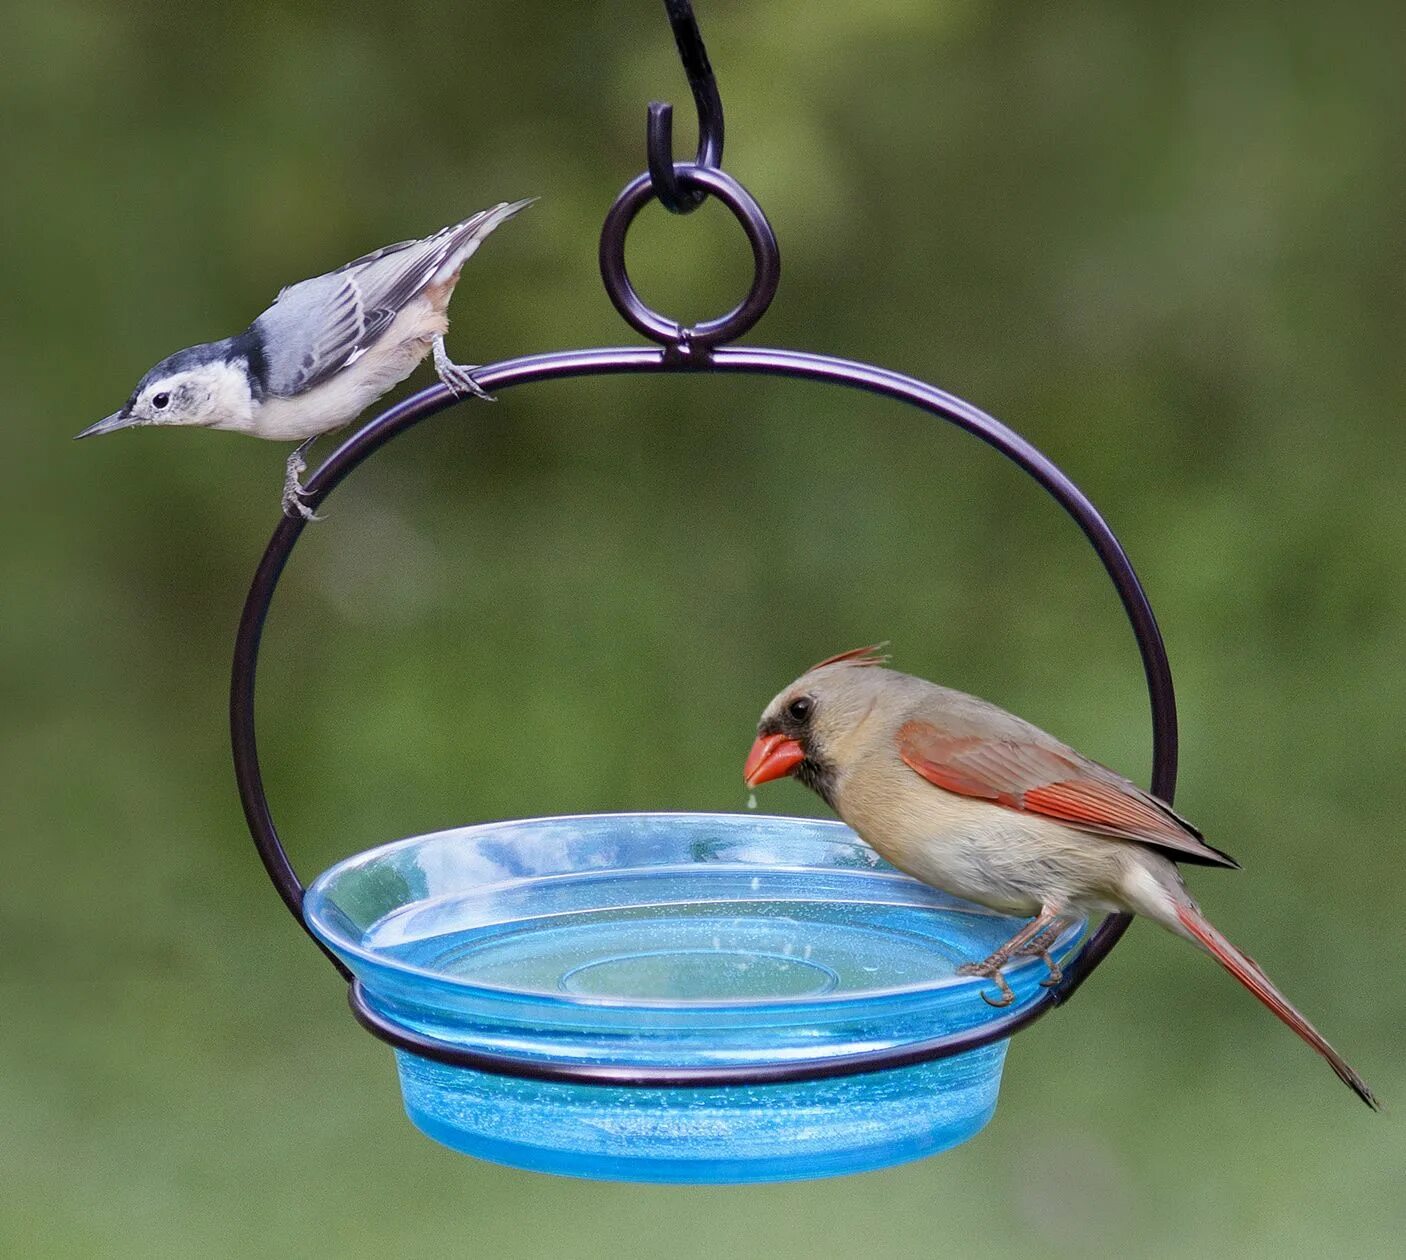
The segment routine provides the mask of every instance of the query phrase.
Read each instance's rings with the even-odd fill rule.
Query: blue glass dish
[[[1001,1017],[1034,998],[1047,971],[1038,958],[1018,959],[1006,971],[1017,1005],[997,1011],[979,997],[989,982],[954,974],[960,964],[983,958],[1013,934],[1020,923],[938,892],[896,871],[840,822],[742,814],[649,814],[564,817],[485,824],[400,841],[360,854],[327,870],[309,887],[303,912],[311,929],[357,976],[374,1011],[405,1028],[470,1048],[542,1061],[637,1066],[762,1065],[860,1052],[916,1042]],[[469,1155],[532,1170],[600,1179],[696,1183],[772,1182],[870,1170],[945,1150],[977,1133],[993,1114],[1007,1043],[1002,1041],[942,1060],[857,1076],[798,1083],[695,1088],[609,1087],[513,1078],[444,1065],[397,1050],[406,1113],[430,1137]],[[1071,954],[1084,925],[1067,929],[1051,951],[1058,960]]]

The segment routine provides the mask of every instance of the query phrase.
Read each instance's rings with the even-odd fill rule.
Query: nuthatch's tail
[[[1286,1025],[1327,1060],[1338,1077],[1374,1110],[1380,1110],[1379,1103],[1366,1083],[1303,1015],[1283,995],[1253,960],[1239,950],[1205,919],[1194,905],[1179,901],[1174,908],[1177,921],[1183,934],[1203,948]]]
[[[438,236],[443,238],[442,255],[436,275],[437,281],[451,275],[456,280],[460,269],[489,235],[505,222],[537,201],[537,196],[510,203],[500,203],[442,231]]]

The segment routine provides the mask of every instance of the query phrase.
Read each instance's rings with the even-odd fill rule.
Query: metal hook
[[[720,166],[723,151],[724,123],[722,102],[690,0],[664,0],[665,9],[694,99],[698,115],[699,141],[693,165],[715,169]],[[672,104],[657,101],[650,104],[647,119],[647,148],[649,173],[655,196],[672,213],[685,214],[697,208],[707,197],[707,192],[682,187],[676,175],[672,139]]]

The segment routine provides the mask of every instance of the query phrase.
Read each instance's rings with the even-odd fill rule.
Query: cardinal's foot
[[[1060,983],[1064,977],[1062,969],[1049,952],[1050,947],[1057,938],[1064,926],[1063,921],[1057,919],[1038,932],[1016,951],[1017,955],[1037,957],[1043,960],[1049,971],[1048,976],[1039,982],[1042,987],[1049,988]]]
[[[993,997],[983,991],[980,995],[988,1005],[999,1008],[1010,1005],[1015,999],[1014,993],[1001,971],[1008,958],[998,953],[982,962],[962,965],[955,970],[958,975],[977,976],[992,980],[998,987],[998,997]]]

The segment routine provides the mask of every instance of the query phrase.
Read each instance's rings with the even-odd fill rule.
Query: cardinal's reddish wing
[[[1015,810],[1042,815],[1082,830],[1155,846],[1180,861],[1234,867],[1234,859],[1205,844],[1198,831],[1161,802],[1110,770],[1058,745],[945,732],[927,722],[911,721],[899,730],[899,755],[910,768],[937,787],[961,795],[987,800]]]

